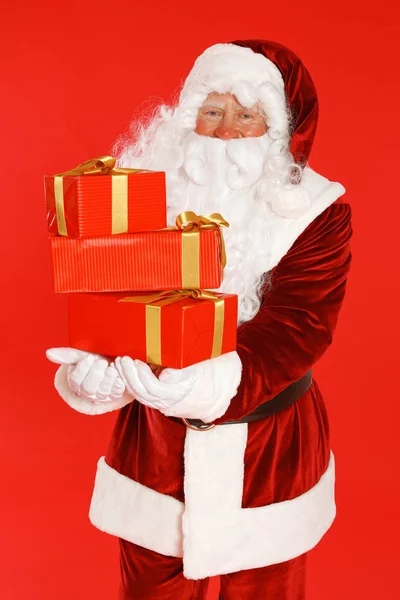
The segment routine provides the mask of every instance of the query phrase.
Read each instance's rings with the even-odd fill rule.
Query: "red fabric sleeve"
[[[303,376],[323,354],[331,342],[345,292],[346,280],[351,260],[350,239],[352,234],[350,205],[342,203],[334,203],[313,221],[302,233],[272,272],[271,286],[266,291],[261,308],[255,318],[239,327],[237,351],[242,362],[243,368],[241,384],[226,413],[216,423],[238,419],[252,412],[262,403],[272,398],[289,384]]]

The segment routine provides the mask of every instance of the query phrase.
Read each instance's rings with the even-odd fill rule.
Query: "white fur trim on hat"
[[[272,83],[279,91],[284,91],[284,84],[282,76],[279,70],[271,61],[261,54],[253,52],[250,48],[246,48],[230,44],[217,44],[205,50],[197,59],[185,82],[181,95],[181,100],[194,91],[202,93],[208,93],[214,91],[220,93],[228,93],[235,84],[239,84],[244,81],[249,81],[257,89],[267,82]]]
[[[197,110],[211,92],[234,94],[243,106],[252,107],[258,100],[264,108],[267,116],[266,121],[276,139],[289,134],[289,116],[282,75],[274,63],[261,54],[253,52],[250,48],[241,47],[233,44],[217,44],[206,49],[197,59],[184,84],[180,97],[178,110],[182,112],[182,118],[187,121],[188,127],[193,127],[197,116]]]

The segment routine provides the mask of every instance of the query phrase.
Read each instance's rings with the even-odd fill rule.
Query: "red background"
[[[51,385],[55,368],[44,357],[46,347],[66,344],[66,298],[51,293],[49,257],[45,223],[42,175],[62,171],[94,156],[105,154],[147,99],[170,101],[198,54],[210,44],[239,38],[262,37],[281,41],[299,54],[311,71],[320,95],[321,117],[311,165],[326,176],[344,183],[354,212],[353,267],[335,341],[315,371],[330,411],[333,448],[336,454],[338,519],[310,558],[308,600],[398,598],[397,576],[399,483],[398,478],[400,408],[392,380],[398,371],[398,279],[394,276],[399,238],[398,175],[398,74],[400,23],[396,1],[367,2],[310,0],[305,4],[292,0],[281,2],[176,1],[153,3],[122,0],[117,3],[71,1],[67,3],[22,1],[8,4],[1,12],[2,139],[1,206],[1,400],[1,554],[0,598],[7,600],[115,599],[118,582],[117,540],[92,528],[87,515],[97,458],[104,453],[115,416],[87,417],[74,412],[61,401]]]

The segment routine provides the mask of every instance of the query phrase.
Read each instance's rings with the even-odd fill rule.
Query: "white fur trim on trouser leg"
[[[247,424],[221,426],[206,432],[187,431],[185,448],[185,512],[183,516],[184,546],[184,575],[190,579],[200,579],[215,575],[261,567],[286,561],[302,554],[314,547],[329,528],[335,517],[334,484],[334,459],[332,453],[328,469],[313,488],[295,499],[258,508],[241,508],[243,490],[244,460],[247,438]]]
[[[242,364],[239,355],[234,351],[199,363],[188,368],[193,370],[193,375],[196,380],[192,390],[181,400],[162,412],[167,416],[200,419],[208,423],[220,417],[226,412],[231,400],[236,394],[241,380]],[[160,380],[163,380],[163,373],[168,373],[168,369],[160,374]],[[180,375],[177,370],[176,377]]]
[[[184,505],[173,497],[161,494],[122,475],[108,465],[102,457],[99,461],[89,515],[92,524],[101,530],[141,546],[165,555],[178,557],[182,557],[182,531],[181,524]]]
[[[70,389],[67,379],[69,365],[61,365],[56,373],[54,383],[56,389],[59,394],[68,405],[75,410],[81,413],[89,415],[99,415],[119,409],[133,401],[132,395],[125,393],[121,398],[109,401],[95,402],[86,398],[78,396]]]

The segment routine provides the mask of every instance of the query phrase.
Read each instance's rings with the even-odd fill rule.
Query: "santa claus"
[[[318,104],[314,84],[302,63],[288,48],[274,42],[254,40],[213,45],[198,58],[183,87],[176,107],[161,106],[151,121],[135,127],[134,136],[119,143],[119,165],[167,171],[168,222],[173,225],[178,214],[189,209],[201,214],[221,213],[231,226],[225,233],[227,262],[221,291],[239,295],[238,350],[181,370],[165,369],[159,372],[134,357],[118,357],[111,365],[106,358],[66,348],[49,349],[48,358],[60,364],[54,384],[61,397],[75,410],[92,415],[120,409],[108,453],[99,460],[89,518],[96,527],[121,539],[121,599],[205,599],[209,576],[221,575],[221,599],[301,600],[305,597],[306,553],[317,544],[335,519],[334,458],[330,448],[328,419],[322,395],[310,371],[330,344],[344,296],[350,261],[351,214],[349,205],[339,200],[345,189],[314,172],[307,164],[317,125]]]

